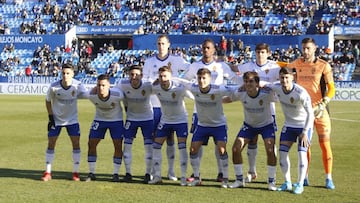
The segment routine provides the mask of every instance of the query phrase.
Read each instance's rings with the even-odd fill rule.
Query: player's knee
[[[186,149],[186,142],[180,142],[178,143],[178,147],[179,151],[181,149]]]
[[[157,142],[153,142],[153,149],[161,149],[162,148],[162,144]]]
[[[124,140],[124,144],[133,144],[133,138],[125,138]]]
[[[241,147],[239,146],[233,146],[232,148],[232,152],[233,154],[237,154],[241,152]]]
[[[280,144],[280,146],[279,150],[285,152],[289,152],[290,147],[289,146],[284,144]]]
[[[197,147],[192,147],[194,146],[190,147],[190,155],[194,155],[198,154],[199,150],[199,148]]]

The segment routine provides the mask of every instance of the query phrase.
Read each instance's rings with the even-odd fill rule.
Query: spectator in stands
[[[224,35],[223,37],[222,35],[220,42],[220,51],[219,56],[226,56],[227,50],[227,40]]]
[[[115,49],[112,43],[110,43],[107,47],[107,51],[108,53],[112,53],[114,50]]]
[[[244,44],[242,40],[239,38],[236,43],[237,50],[239,50],[239,51],[243,49],[244,48]]]
[[[360,51],[358,45],[359,44],[355,44],[353,49],[352,52],[354,59],[356,65],[359,65],[360,64],[359,61],[360,55]]]
[[[325,22],[322,18],[319,22],[319,23],[316,24],[317,32],[319,34],[328,34],[332,25],[333,24],[329,24],[326,20]]]
[[[70,53],[71,51],[71,45],[69,44],[67,44],[65,49],[64,52],[66,53]]]
[[[342,56],[339,57],[341,58],[337,59],[341,62],[340,63],[344,64],[348,64],[352,62],[351,57],[345,52],[345,54],[344,52]]]
[[[9,47],[6,43],[3,48],[2,52],[7,53],[9,52]]]
[[[0,34],[5,34],[5,30],[4,23],[0,21]],[[1,19],[0,18],[0,20],[1,20]]]
[[[234,38],[230,38],[228,44],[227,44],[229,52],[229,55],[233,55],[234,51],[235,43],[233,39]]]
[[[2,76],[5,71],[5,63],[3,59],[0,59],[0,72]]]

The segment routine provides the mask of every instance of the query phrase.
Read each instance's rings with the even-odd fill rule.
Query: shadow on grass
[[[42,170],[30,170],[20,169],[4,168],[0,168],[0,178],[13,178],[28,179],[38,181],[40,181],[44,171]],[[72,172],[68,171],[52,171],[52,180],[67,180],[72,181]],[[221,183],[213,179],[203,179],[201,187],[220,187]],[[96,178],[95,182],[101,181],[106,182],[112,182],[112,174],[98,173],[100,174],[95,174]],[[176,187],[180,186],[180,180],[176,181],[171,181],[166,177],[162,177],[162,183],[156,185],[161,186],[176,186]],[[144,184],[143,182],[144,176],[132,176],[133,178],[131,182],[126,183],[122,181],[124,175],[120,175],[120,183],[131,184]],[[81,181],[85,181],[89,173],[80,173],[80,177]],[[266,190],[266,187],[251,187],[260,190]],[[260,183],[266,184],[266,182],[255,182]]]
[[[4,168],[0,168],[0,178],[7,178],[5,177],[12,178],[21,178],[41,181],[41,178],[44,172],[43,170],[28,170],[20,169]],[[72,172],[68,171],[52,171],[52,177],[53,181],[55,179],[72,180]],[[111,181],[112,179],[112,174],[96,174],[96,181]],[[86,180],[88,174],[86,173],[80,173],[80,177],[81,181],[85,181],[85,178]]]

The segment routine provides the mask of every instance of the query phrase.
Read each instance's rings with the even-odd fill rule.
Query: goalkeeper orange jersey
[[[296,69],[296,75],[297,75],[296,79],[297,83],[306,89],[312,100],[313,106],[321,101],[323,97],[321,90],[320,81],[323,74],[326,84],[334,82],[333,77],[332,69],[329,63],[323,60],[318,58],[311,62],[305,62],[303,58],[299,58],[294,61],[287,66]]]

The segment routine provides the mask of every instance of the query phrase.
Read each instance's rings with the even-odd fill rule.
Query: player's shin
[[[190,154],[190,162],[193,170],[194,176],[195,177],[199,177],[200,175],[200,160],[198,154],[198,153],[194,154]]]
[[[223,177],[224,179],[228,179],[228,155],[226,151],[225,153],[220,155],[220,160],[222,169]]]
[[[298,154],[298,181],[299,185],[303,185],[305,177],[306,177],[306,173],[308,164],[307,157],[307,152],[305,151],[299,151]]]
[[[175,160],[175,155],[176,147],[174,143],[175,142],[169,143],[168,141],[166,151],[168,162],[168,170],[169,176],[172,175],[170,176],[175,176],[174,168]]]
[[[54,149],[47,149],[46,151],[46,155],[45,159],[46,163],[46,171],[47,173],[51,173],[51,169],[52,163],[54,159],[54,155],[55,155]]]
[[[181,176],[182,178],[186,178],[187,167],[188,159],[188,155],[186,149],[186,142],[183,142],[178,144],[179,152],[180,164],[181,172]]]
[[[73,172],[77,172],[75,173],[79,172],[79,167],[80,163],[81,153],[80,149],[73,149],[72,153],[73,161]]]
[[[162,152],[161,150],[162,144],[154,142],[153,145],[153,155],[152,153],[153,161],[154,175],[158,177],[161,177],[161,173],[162,159]]]
[[[144,145],[145,151],[145,158],[146,170],[145,174],[151,174],[152,158],[152,144],[146,144]]]
[[[126,172],[127,173],[132,174],[131,171],[132,155],[132,144],[125,143],[124,146],[124,154],[123,152],[124,161]]]
[[[290,167],[290,161],[288,151],[289,153],[289,147],[285,145],[280,144],[280,167],[284,176],[285,181],[290,182],[291,182]]]

